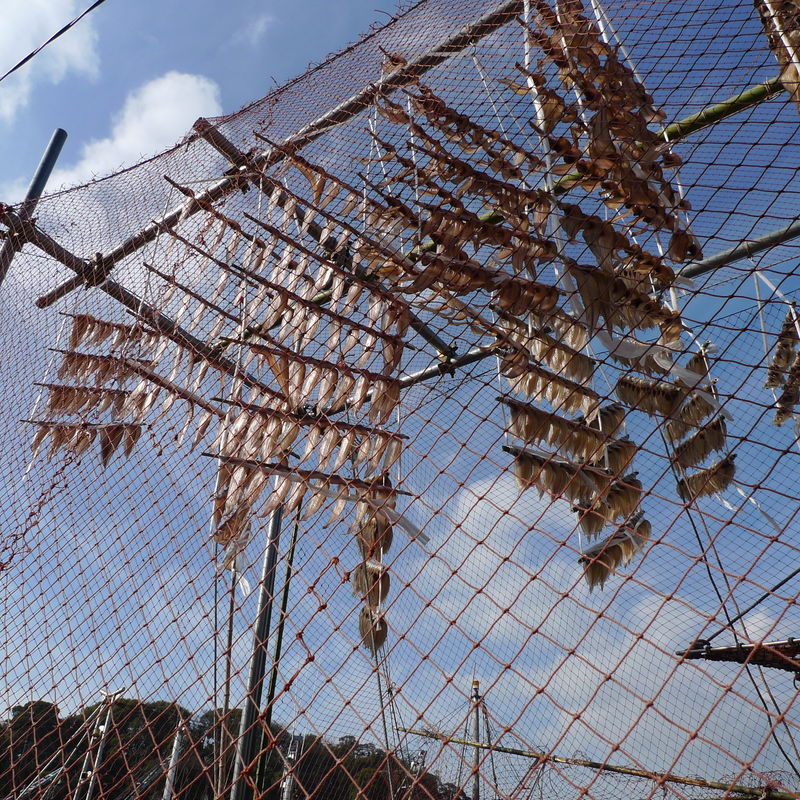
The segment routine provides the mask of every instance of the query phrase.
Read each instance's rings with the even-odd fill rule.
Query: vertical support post
[[[230,800],[249,800],[252,792],[241,774],[252,767],[256,757],[260,730],[256,723],[259,715],[267,658],[267,645],[270,635],[271,621],[275,584],[275,573],[282,519],[283,506],[278,506],[270,515],[260,588],[247,690],[237,743]]]
[[[24,220],[30,219],[49,178],[66,140],[67,134],[63,129],[57,128],[54,132],[37,168],[26,194],[19,213]],[[0,285],[3,282],[13,259],[24,243],[19,237],[10,237],[5,241],[0,249]]]
[[[298,759],[303,740],[301,735],[292,734],[289,749],[286,758],[283,777],[281,784],[281,800],[292,800],[294,789],[294,767]]]
[[[91,731],[87,731],[88,735],[87,740],[87,747],[81,767],[77,786],[75,792],[75,800],[78,800],[80,790],[83,785],[85,777],[89,772],[89,765],[91,757],[91,752],[94,741],[100,736],[102,723],[101,720],[101,713],[96,712],[97,718]]]
[[[114,692],[106,696],[108,706],[102,726],[99,731],[100,739],[95,757],[93,763],[90,777],[85,796],[85,800],[92,800],[94,792],[97,782],[98,774],[103,762],[111,722],[113,705],[118,693]]]
[[[265,707],[263,725],[268,729],[272,721],[272,714],[274,701],[277,689],[278,670],[282,652],[282,647],[294,558],[299,531],[300,519],[298,511],[293,528],[286,559],[286,566],[282,591],[282,595],[275,640]],[[264,790],[264,778],[268,760],[263,753],[259,756],[256,783],[260,791]]]
[[[175,781],[177,771],[177,767],[183,745],[184,731],[184,723],[180,709],[176,704],[176,709],[178,720],[172,748],[162,796],[162,800],[172,800],[174,795]]]
[[[474,745],[473,762],[473,789],[472,800],[480,800],[480,748],[479,744],[480,740],[480,704],[479,681],[473,678],[471,698],[473,704],[472,737]]]

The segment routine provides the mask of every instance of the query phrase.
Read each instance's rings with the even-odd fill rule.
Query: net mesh
[[[201,121],[177,147],[125,171],[1,213],[7,250],[18,250],[0,295],[3,320],[3,655],[0,791],[12,798],[310,798],[791,797],[799,790],[797,692],[797,444],[794,407],[800,400],[800,322],[795,311],[797,245],[787,233],[763,248],[751,244],[794,219],[798,192],[797,9],[793,0],[722,4],[559,0],[551,3],[421,0],[348,49],[233,115]]]

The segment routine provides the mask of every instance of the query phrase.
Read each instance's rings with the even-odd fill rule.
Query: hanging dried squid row
[[[665,427],[668,440],[674,444],[684,438],[691,429],[699,426],[701,422],[714,412],[715,408],[701,393],[691,393],[678,408],[671,413]]]
[[[587,214],[576,204],[560,203],[558,207],[562,214],[559,221],[562,228],[570,240],[575,241],[579,232],[587,246],[597,260],[598,268],[611,274],[619,261],[619,252],[631,254],[633,249],[626,235],[615,228],[612,223],[597,216]],[[642,284],[631,288],[640,292],[647,288],[646,276],[642,276]]]
[[[117,413],[121,416],[135,422],[141,422],[153,408],[160,392],[159,387],[155,386],[147,379],[142,379],[127,395],[124,402],[119,409]]]
[[[69,314],[73,320],[70,332],[69,345],[70,349],[77,350],[81,345],[94,346],[99,345],[111,339],[111,346],[114,350],[130,342],[136,345],[140,353],[150,351],[159,341],[159,334],[152,331],[147,331],[140,325],[127,325],[99,319],[89,314]]]
[[[318,468],[323,471],[333,464],[332,471],[337,471],[346,463],[356,466],[367,465],[369,473],[380,474],[387,472],[396,462],[402,449],[402,439],[400,435],[380,428],[334,421],[326,416],[295,415],[276,409],[246,404],[227,429],[222,426],[211,449],[227,455],[264,461],[283,458],[305,431],[306,437],[304,450],[298,454],[298,466],[314,456],[317,460]]]
[[[513,390],[521,394],[534,399],[544,398],[559,411],[568,412],[582,411],[587,416],[592,414],[599,406],[601,398],[594,390],[530,363],[524,353],[516,351],[501,358],[501,370]]]
[[[686,395],[686,390],[680,387],[662,380],[627,375],[622,377],[618,380],[615,390],[617,395],[623,402],[644,412],[651,415],[658,414],[678,418],[676,414]]]
[[[557,338],[546,332],[542,323],[544,317],[534,312],[533,316],[537,324],[535,327],[530,324],[530,315],[526,314],[526,321],[495,309],[500,315],[499,326],[509,341],[528,352],[536,360],[542,362],[550,369],[576,382],[586,382],[594,375],[596,364],[593,359],[576,349],[563,339],[569,339],[568,335]],[[571,327],[580,330],[576,325]]]
[[[600,430],[607,436],[611,437],[615,436],[620,429],[624,425],[627,409],[619,403],[614,402],[600,407],[597,411],[586,420],[587,424]]]
[[[775,404],[776,411],[774,416],[773,423],[778,426],[782,425],[793,416],[795,407],[800,401],[800,350],[795,356],[784,385],[782,391]]]
[[[533,281],[517,276],[513,276],[497,282],[495,291],[496,301],[501,309],[517,316],[522,315],[531,310],[538,314],[546,316],[557,304],[560,298],[561,292],[555,287]]]
[[[122,446],[126,456],[130,455],[142,433],[142,426],[130,423],[91,424],[85,423],[69,423],[44,420],[35,422],[37,429],[32,442],[33,457],[35,458],[45,441],[49,438],[48,458],[53,458],[61,449],[67,449],[79,457],[98,438],[100,445],[101,462],[105,467],[113,454]]]
[[[528,442],[539,442],[567,452],[574,457],[588,461],[600,457],[605,451],[606,446],[612,444],[607,434],[580,422],[569,420],[534,406],[509,397],[496,398],[510,408],[510,432],[516,437]]]
[[[722,416],[718,416],[675,447],[673,454],[674,461],[682,467],[696,466],[713,452],[723,450],[725,446],[727,431],[725,420]]]
[[[579,514],[579,523],[584,533],[591,538],[600,534],[606,525],[617,520],[630,518],[640,504],[643,492],[643,487],[637,473],[633,472],[619,478],[608,484],[606,489],[600,493],[590,502],[579,502],[571,509]]]
[[[593,465],[605,468],[615,475],[621,475],[628,469],[639,449],[638,445],[626,436],[619,439],[607,440],[605,448],[589,460]],[[603,433],[604,438],[609,434]]]
[[[704,470],[685,476],[678,481],[678,492],[680,497],[687,502],[697,498],[723,492],[733,481],[735,473],[735,454],[730,454]]]
[[[626,327],[632,329],[649,329],[655,327],[660,327],[668,343],[679,341],[681,327],[679,314],[643,292],[630,289],[625,281],[598,268],[579,265],[573,262],[567,262],[567,269],[574,280],[583,303],[590,329],[596,330],[601,317],[609,329],[616,327]]]
[[[781,327],[772,360],[768,369],[768,373],[764,388],[776,388],[784,385],[788,376],[788,372],[794,360],[800,338],[798,334],[794,307],[787,312]]]
[[[436,180],[457,185],[451,195],[459,199],[466,195],[477,197],[487,200],[502,213],[504,217],[513,223],[527,221],[532,215],[534,228],[540,235],[547,235],[546,223],[552,207],[552,198],[544,190],[527,188],[522,183],[505,181],[477,168],[473,162],[462,160],[447,150],[435,139],[418,126],[413,126],[414,140],[409,142],[409,146],[417,155],[427,157],[428,162],[424,170],[417,169],[411,176],[415,179],[421,176],[428,186],[439,189]],[[417,184],[409,179],[408,183],[416,189]],[[417,139],[424,141],[424,146]]]
[[[400,153],[395,146],[380,139],[373,131],[369,133],[385,154],[380,160],[388,159],[397,163],[401,168],[399,172],[391,174],[380,187],[402,183],[413,189],[415,196],[435,196],[456,208],[462,207],[462,197],[466,194],[478,196],[494,205],[514,227],[520,226],[526,218],[526,208],[537,200],[539,193],[519,183],[508,183],[475,168],[474,163],[462,161],[443,148],[438,141],[417,125],[410,123],[410,131],[413,138],[406,143],[414,154],[414,158],[407,158]],[[449,182],[459,184],[452,192],[444,186]],[[429,160],[427,164],[422,162],[425,155]],[[419,143],[421,139],[428,147]]]
[[[643,486],[636,473],[630,473],[611,483],[607,491],[601,497],[601,501],[608,510],[611,519],[631,516],[640,503],[643,491]]]
[[[81,386],[54,384],[40,384],[49,389],[46,407],[47,413],[55,415],[66,415],[79,414],[94,410],[101,414],[110,409],[118,416],[128,394],[127,391],[94,386]]]
[[[367,183],[386,203],[385,207],[376,207],[368,218],[368,223],[388,227],[395,235],[404,229],[417,235],[422,239],[431,237],[442,251],[457,258],[461,257],[467,244],[477,248],[486,246],[501,248],[496,259],[502,261],[513,259],[518,272],[523,268],[533,269],[537,263],[553,260],[557,253],[556,244],[549,239],[533,236],[521,228],[511,228],[507,223],[493,224],[484,220],[455,199],[447,207],[429,204],[419,199],[414,204],[426,213],[422,216],[394,195],[387,194],[371,184]]]
[[[103,466],[107,465],[112,455],[122,446],[126,457],[130,455],[142,433],[142,426],[137,424],[124,423],[101,426],[98,433],[100,445],[101,459]]]
[[[350,408],[357,411],[369,400],[368,418],[377,425],[382,425],[389,419],[400,399],[400,381],[396,378],[363,369],[334,364],[318,359],[303,356],[283,347],[250,344],[251,349],[265,360],[272,372],[282,395],[290,408],[297,409],[312,402],[312,388],[317,387],[316,406],[319,414],[329,411],[325,404],[329,401],[340,401],[343,395],[338,389],[341,382],[351,393],[345,401]],[[319,385],[307,381],[309,374],[319,375]]]
[[[451,142],[458,145],[466,154],[473,155],[477,147],[482,149],[488,158],[484,161],[479,160],[479,164],[487,166],[504,179],[523,182],[525,176],[521,169],[523,164],[531,171],[539,171],[543,166],[542,160],[504,136],[500,132],[486,129],[466,116],[451,108],[427,86],[418,83],[416,87],[419,94],[407,93],[415,111],[425,116],[428,122],[445,136]],[[399,108],[384,97],[383,102],[387,108],[391,107],[396,117],[391,121],[396,121]],[[409,124],[410,118],[405,116],[401,123]]]
[[[216,496],[214,521],[223,520],[224,515],[237,512],[244,505],[251,509],[266,485],[269,476],[275,476],[275,486],[260,513],[264,514],[283,504],[284,511],[295,509],[305,493],[310,492],[311,498],[303,513],[303,520],[312,517],[330,497],[334,501],[331,511],[331,525],[339,519],[347,506],[363,504],[374,512],[377,520],[385,519],[388,525],[393,516],[399,518],[412,537],[422,536],[418,531],[394,511],[394,492],[388,484],[386,476],[370,480],[345,477],[337,474],[287,465],[285,461],[271,463],[218,452],[206,454],[216,456],[226,467],[225,473],[219,473],[229,481]],[[366,519],[364,527],[365,538],[372,528]],[[388,548],[390,532],[384,546]],[[296,484],[302,484],[302,490],[297,489]]]
[[[514,456],[517,482],[521,489],[536,487],[541,495],[548,494],[555,499],[562,498],[576,504],[590,506],[599,495],[605,494],[612,482],[612,476],[604,470],[584,464],[577,464],[559,459],[553,454],[535,451],[529,447],[523,448],[504,444],[503,449]]]
[[[599,586],[601,590],[609,576],[621,566],[629,564],[635,554],[643,548],[652,535],[650,523],[642,516],[638,516],[625,525],[620,526],[613,534],[583,551],[579,560],[584,569],[584,573],[590,592]]]
[[[438,286],[443,286],[453,293],[459,295],[482,290],[491,290],[498,281],[498,273],[483,266],[476,261],[463,258],[455,258],[442,252],[423,251],[418,258],[415,271],[408,270],[408,277],[412,279],[410,283],[398,285],[399,290],[406,294],[416,294]]]
[[[559,340],[542,331],[534,332],[527,342],[527,348],[533,358],[545,363],[549,369],[574,381],[582,383],[587,381],[595,374],[596,364],[594,360]]]
[[[242,410],[226,425],[220,426],[216,439],[212,446],[212,450],[228,456],[266,461],[273,459],[282,460],[289,452],[300,433],[300,427],[297,421],[287,415],[260,413],[253,413],[247,410]]]
[[[50,439],[47,458],[51,459],[62,449],[67,449],[71,451],[77,456],[81,455],[93,442],[97,433],[97,428],[84,424],[73,424],[48,421],[40,421],[35,423],[37,427],[32,440],[32,459],[36,458],[45,442]]]
[[[663,261],[663,257],[655,255],[644,250],[638,244],[631,244],[630,248],[614,268],[614,274],[626,283],[630,289],[645,292],[657,292],[665,290],[673,286],[676,277],[673,269]]]
[[[109,380],[124,380],[135,374],[126,361],[131,360],[146,365],[150,363],[139,359],[127,359],[122,356],[92,354],[61,350],[54,350],[64,355],[58,371],[58,378],[63,380],[72,379],[80,382],[94,378],[99,383],[103,383]]]

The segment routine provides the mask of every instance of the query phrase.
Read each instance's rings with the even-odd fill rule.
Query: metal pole
[[[82,763],[77,786],[75,792],[75,800],[77,800],[80,789],[84,782],[84,778],[88,773],[92,747],[94,742],[100,734],[102,724],[100,715],[101,703],[96,712],[97,716],[92,730],[89,734],[87,742],[87,749]],[[88,718],[86,723],[88,726]]]
[[[116,699],[117,693],[113,693],[107,696],[108,704],[105,720],[102,726],[100,738],[96,755],[93,762],[91,775],[84,800],[92,800],[97,781],[98,773],[102,765],[111,721],[114,700]]]
[[[62,129],[56,128],[35,172],[25,197],[21,205],[20,214],[25,220],[30,219],[60,154],[68,134]],[[22,247],[25,242],[23,238],[10,234],[0,249],[0,285],[3,282],[15,255]]]
[[[294,558],[299,531],[300,519],[300,513],[299,508],[293,527],[287,555],[280,607],[269,680],[266,701],[264,705],[264,727],[269,729],[272,719],[273,706],[277,688],[278,669],[282,653],[282,647]],[[263,781],[269,759],[263,753],[259,755],[256,783],[260,791],[264,791]]]
[[[270,632],[275,583],[275,575],[283,509],[279,506],[270,515],[260,588],[247,690],[242,713],[235,757],[230,800],[248,800],[252,793],[250,787],[243,778],[243,773],[251,768],[256,757],[260,729],[257,725],[267,660],[267,648]]]
[[[475,743],[479,742],[480,738],[480,703],[479,682],[473,678],[471,698],[473,702],[472,738]],[[473,789],[472,800],[480,800],[480,747],[475,746],[473,756]]]
[[[180,708],[176,707],[178,720],[163,792],[162,796],[162,800],[172,800],[174,793],[175,781],[178,763],[180,756],[183,743],[183,727],[184,723],[182,718]]]
[[[786,242],[800,236],[800,220],[795,220],[788,225],[752,240],[747,240],[736,246],[701,261],[688,265],[677,271],[681,277],[693,278],[720,267],[727,266],[736,261],[748,258],[772,247]]]
[[[281,800],[292,800],[294,787],[294,767],[298,759],[300,749],[303,740],[300,734],[292,734],[289,749],[286,758],[283,777],[281,785]]]

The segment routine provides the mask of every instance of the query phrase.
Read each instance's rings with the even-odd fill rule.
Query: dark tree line
[[[174,800],[209,800],[228,794],[240,711],[232,710],[224,720],[219,712],[209,711],[192,720],[188,711],[174,703],[118,698],[111,703],[108,730],[102,729],[110,705],[92,705],[63,718],[54,704],[38,700],[12,709],[10,718],[0,723],[0,800],[87,800],[93,772],[92,800],[161,800],[179,722],[182,730],[174,787]],[[280,800],[288,765],[292,765],[291,799],[299,800],[470,800],[452,784],[443,784],[437,776],[419,769],[370,743],[362,744],[353,736],[344,736],[336,744],[316,736],[292,737],[279,724],[264,732],[259,760],[245,771],[245,777],[256,789],[255,800]],[[91,758],[85,771],[87,750],[94,755],[103,747],[102,760],[94,771]],[[223,786],[222,792],[215,792],[215,786]]]

